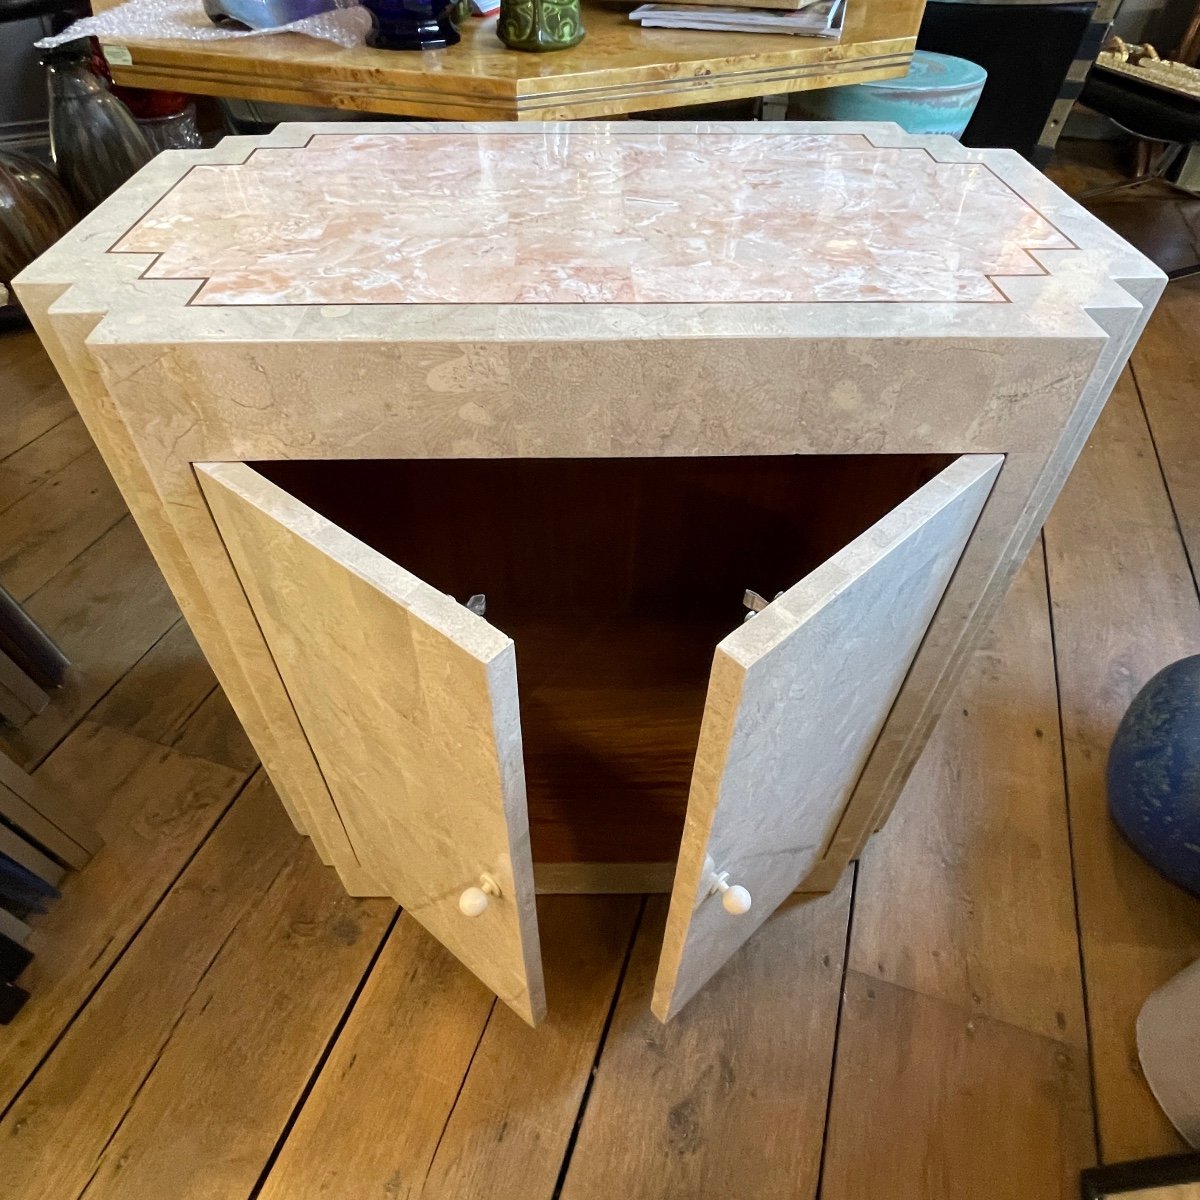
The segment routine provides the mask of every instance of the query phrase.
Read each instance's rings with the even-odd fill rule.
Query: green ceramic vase
[[[524,51],[541,52],[567,49],[579,43],[585,34],[579,0],[502,0],[497,27],[498,36],[510,48]]]

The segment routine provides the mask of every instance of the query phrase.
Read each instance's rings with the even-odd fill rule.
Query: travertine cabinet
[[[284,126],[265,138],[230,138],[208,152],[163,154],[22,276],[16,287],[293,819],[354,894],[390,894],[527,1020],[544,1013],[534,891],[673,889],[654,1007],[665,1020],[687,1001],[792,890],[827,890],[891,808],[979,633],[1024,557],[1163,285],[1160,273],[1017,157],[872,125],[625,123],[514,128],[420,124]]]

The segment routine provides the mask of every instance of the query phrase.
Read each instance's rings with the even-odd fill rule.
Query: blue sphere
[[[1169,879],[1193,893],[1200,894],[1200,654],[1177,661],[1156,674],[1136,696],[1122,720],[1111,747],[1107,769],[1108,800],[1111,817],[1139,853]]]

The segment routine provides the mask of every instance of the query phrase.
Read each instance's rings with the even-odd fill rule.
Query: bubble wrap
[[[364,44],[371,25],[370,14],[355,0],[334,0],[337,6],[323,13],[267,29],[245,30],[222,28],[213,24],[203,10],[201,0],[127,0],[123,4],[76,22],[59,34],[44,38],[34,44],[41,49],[89,36],[105,41],[121,42],[128,39],[172,39],[211,41],[264,36],[282,32],[299,32],[350,48]]]

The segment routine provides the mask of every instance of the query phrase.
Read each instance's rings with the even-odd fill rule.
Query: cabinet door
[[[857,780],[949,582],[1002,463],[1001,455],[962,456],[860,537],[724,639],[715,653],[689,796],[687,816],[653,1002],[654,1013],[664,1021],[674,1015],[797,886],[820,857]]]
[[[340,529],[241,462],[196,464],[197,477],[360,863],[405,909],[520,1015],[534,1024],[545,1014],[537,931],[513,642],[481,618]]]

